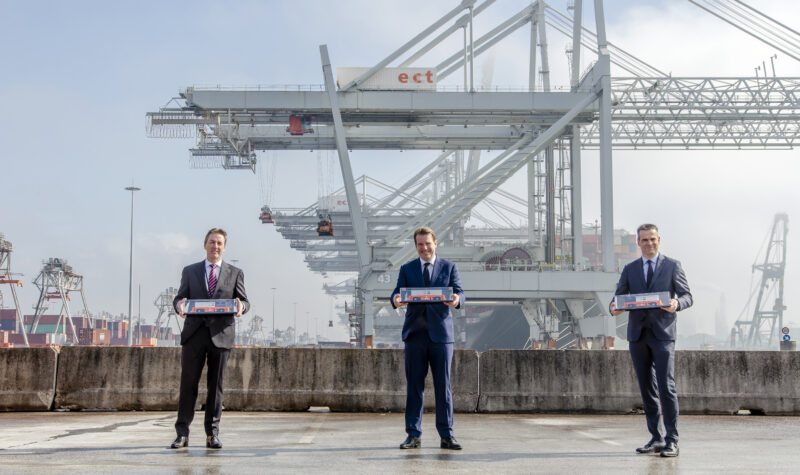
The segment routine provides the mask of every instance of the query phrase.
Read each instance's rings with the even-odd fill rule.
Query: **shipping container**
[[[31,346],[46,346],[52,344],[58,344],[56,336],[48,333],[49,334],[28,334],[28,341]],[[11,333],[9,336],[9,342],[18,345],[24,345],[24,336],[20,333]]]
[[[95,329],[81,328],[78,333],[78,343],[81,345],[109,345],[111,342],[111,335],[109,330],[101,329]]]
[[[134,346],[139,346],[148,347],[157,346],[158,342],[156,338],[141,338],[140,343]]]
[[[0,309],[0,320],[16,320],[17,316],[16,309]]]
[[[61,316],[57,314],[46,314],[41,316],[39,320],[39,324],[56,324]],[[27,326],[29,326],[33,323],[35,315],[24,315],[24,321]]]

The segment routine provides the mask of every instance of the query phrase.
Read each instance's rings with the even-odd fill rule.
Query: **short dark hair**
[[[416,237],[419,235],[431,235],[434,242],[436,242],[436,235],[434,231],[430,228],[425,226],[423,226],[414,231],[414,235],[413,235],[415,246],[416,244]]]
[[[219,228],[211,228],[207,233],[204,240],[204,245],[207,243],[208,239],[211,234],[219,234],[223,236],[225,245],[227,242],[227,234],[223,229]]]
[[[637,240],[639,239],[641,230],[642,231],[644,231],[655,230],[657,234],[659,232],[658,227],[654,224],[647,223],[640,225],[637,229]]]

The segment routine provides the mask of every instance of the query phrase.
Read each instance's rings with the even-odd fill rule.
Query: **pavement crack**
[[[92,433],[96,433],[111,432],[121,427],[133,426],[146,422],[167,419],[171,418],[173,416],[164,417],[126,422],[121,422],[99,427],[94,427],[82,429],[77,429],[67,430],[65,433],[54,435],[42,441],[38,441],[30,442],[14,446],[7,447],[7,449],[11,449],[29,446],[42,442],[48,442],[63,438],[75,436]]]

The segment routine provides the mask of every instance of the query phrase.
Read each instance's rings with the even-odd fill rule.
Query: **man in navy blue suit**
[[[635,294],[658,292],[670,292],[670,305],[666,307],[636,310],[631,310],[629,314],[627,336],[629,348],[639,385],[651,440],[642,447],[636,449],[637,453],[660,453],[662,457],[674,457],[679,455],[677,426],[678,404],[674,373],[674,353],[676,334],[676,312],[691,307],[693,301],[685,274],[679,261],[670,258],[659,253],[660,238],[657,227],[652,224],[642,224],[637,230],[637,242],[643,257],[625,265],[614,295]],[[613,300],[609,307],[613,316],[623,312],[616,309]],[[662,435],[659,425],[662,411],[666,436]]]
[[[414,241],[419,257],[403,265],[400,270],[396,287],[391,297],[393,308],[407,306],[402,335],[405,346],[405,369],[407,384],[407,397],[405,419],[407,437],[399,448],[404,449],[420,448],[421,427],[425,379],[430,364],[434,384],[436,408],[436,427],[441,439],[440,448],[461,450],[462,446],[454,438],[452,427],[453,421],[453,408],[450,378],[454,339],[453,319],[450,308],[459,308],[464,301],[459,275],[455,264],[435,255],[437,244],[435,232],[427,227],[421,227],[414,232]],[[400,287],[453,287],[453,300],[449,302],[407,304],[400,301]]]

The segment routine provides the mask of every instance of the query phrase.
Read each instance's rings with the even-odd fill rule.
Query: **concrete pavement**
[[[301,413],[225,412],[221,424],[222,450],[205,449],[201,412],[197,412],[188,449],[171,450],[167,448],[174,437],[174,412],[64,412],[0,413],[0,470],[4,473],[168,473],[191,474],[288,473],[431,473],[454,472],[535,473],[707,473],[724,471],[731,473],[796,473],[800,468],[800,419],[788,416],[680,416],[680,456],[674,459],[634,454],[634,448],[648,441],[643,415],[459,414],[455,416],[456,437],[466,448],[461,451],[440,450],[432,413],[425,415],[421,450],[401,450],[396,447],[404,439],[403,414],[305,412]]]

